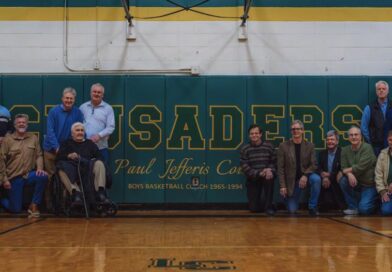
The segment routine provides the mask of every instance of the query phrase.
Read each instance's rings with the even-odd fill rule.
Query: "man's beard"
[[[16,130],[20,133],[25,133],[27,131],[27,127],[23,128],[17,128]]]

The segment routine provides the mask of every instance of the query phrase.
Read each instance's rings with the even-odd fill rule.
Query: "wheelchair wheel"
[[[107,215],[111,217],[113,217],[117,214],[118,208],[116,204],[112,202],[110,206],[108,207],[107,211]]]
[[[98,203],[96,206],[96,212],[98,216],[103,217],[112,217],[116,215],[117,211],[117,205],[112,202],[108,204],[104,204]]]
[[[52,196],[52,202],[53,212],[55,215],[59,215],[65,211],[66,194],[64,194],[64,188],[57,174],[54,174],[50,183]]]

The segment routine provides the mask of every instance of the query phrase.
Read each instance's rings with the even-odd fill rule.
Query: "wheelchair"
[[[61,180],[57,170],[53,176],[51,181],[52,205],[54,214],[58,216],[64,215],[67,217],[81,217],[86,216],[86,218],[93,217],[113,217],[117,214],[118,208],[117,204],[109,199],[109,203],[102,203],[95,201],[89,201],[84,193],[82,193],[82,198],[84,205],[73,205],[71,196],[63,184]]]

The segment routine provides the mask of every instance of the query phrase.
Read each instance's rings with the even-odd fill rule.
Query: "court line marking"
[[[45,220],[45,218],[40,218],[34,221],[18,225],[9,229],[0,232],[0,236],[3,235],[4,235],[10,232],[15,231],[22,228],[35,224],[41,222]]]
[[[386,234],[392,234],[392,230],[379,230],[378,232],[388,235]]]
[[[329,217],[326,218],[332,221],[347,225],[358,229],[364,231],[384,237],[390,239],[392,239],[392,236],[387,235],[377,231],[370,229],[351,223],[345,221],[341,221],[341,220]]]

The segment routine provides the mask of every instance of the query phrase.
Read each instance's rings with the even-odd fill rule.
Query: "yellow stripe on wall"
[[[392,21],[392,8],[309,8],[303,7],[299,8],[263,7],[252,8],[249,15],[251,21],[372,21],[377,22]],[[62,21],[64,16],[64,8],[54,7],[0,7],[0,21]],[[124,10],[120,7],[100,7],[74,8],[67,9],[68,20],[73,21],[124,21]],[[207,16],[190,11],[182,11],[182,12],[154,20],[159,21],[231,21],[240,19],[229,19],[215,18]],[[140,7],[136,8],[131,8],[131,13],[138,21],[142,17],[149,17],[161,15],[178,10],[180,8],[148,7]],[[230,17],[240,17],[244,11],[242,7],[211,7],[207,8],[196,8],[195,10],[216,15]]]

